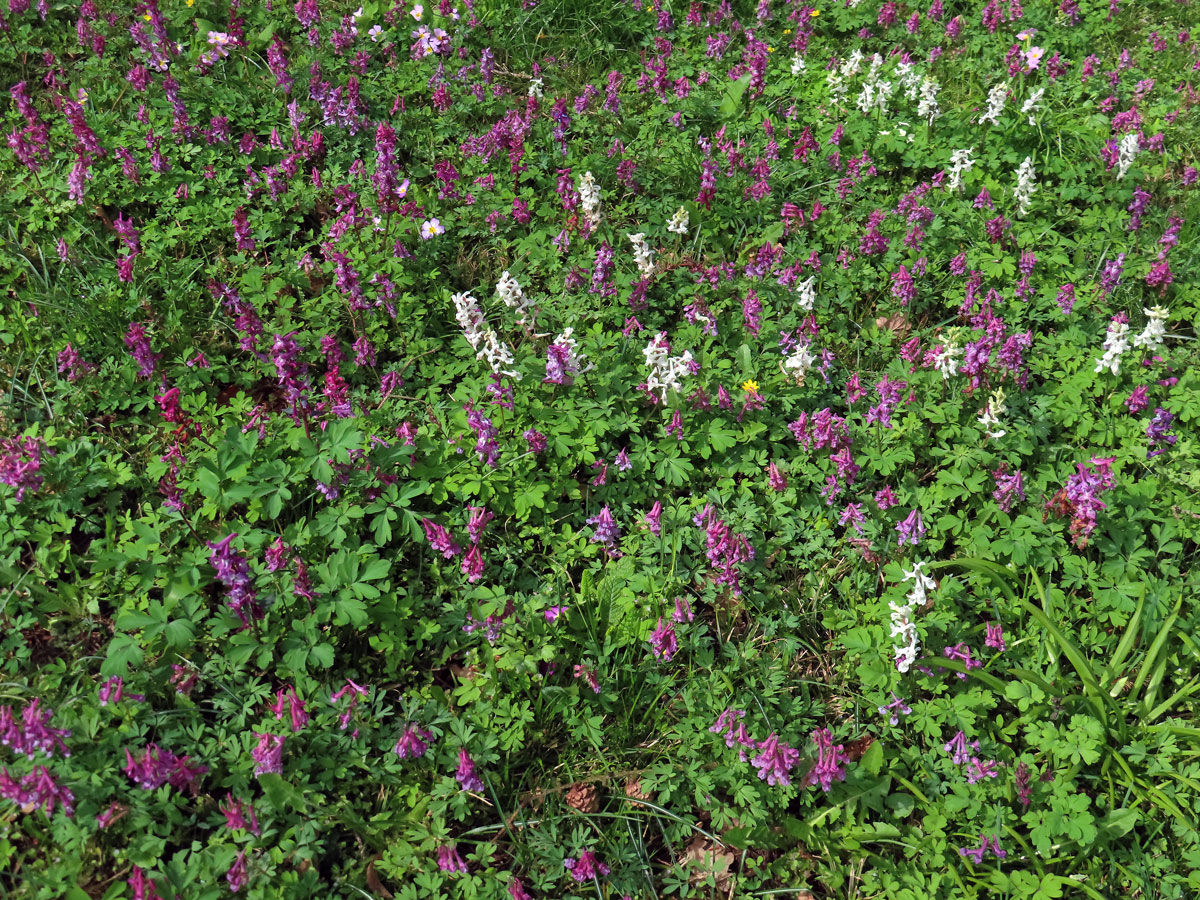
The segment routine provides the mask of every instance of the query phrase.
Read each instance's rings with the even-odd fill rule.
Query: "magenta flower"
[[[620,531],[619,527],[613,518],[607,503],[598,514],[586,520],[586,524],[593,525],[595,530],[590,540],[604,545],[607,555],[611,558],[619,558],[622,554],[617,548],[620,538]]]
[[[236,893],[248,884],[249,879],[246,864],[246,854],[244,850],[239,852],[233,864],[226,874],[226,876],[231,892]]]
[[[40,710],[41,698],[36,698],[21,712],[20,721],[14,719],[12,707],[6,706],[0,707],[0,744],[32,760],[37,752],[51,758],[57,750],[66,758],[70,753],[63,739],[71,736],[71,731],[50,727],[49,723],[55,712]]]
[[[977,864],[982,864],[985,854],[990,851],[998,860],[1007,857],[1007,852],[999,847],[998,834],[989,839],[985,834],[981,833],[981,844],[978,849],[960,848],[958,853],[964,858],[970,858]]]
[[[132,900],[162,900],[155,883],[140,866],[134,865],[130,877],[126,880],[132,891]]]
[[[483,791],[484,785],[476,772],[475,764],[464,747],[459,750],[459,764],[455,776],[464,791]]]
[[[589,881],[598,877],[608,875],[610,871],[609,867],[602,862],[593,851],[588,850],[581,853],[578,859],[568,858],[564,860],[564,866],[576,882],[581,883]]]
[[[444,558],[449,559],[462,552],[461,548],[453,539],[447,530],[442,526],[438,525],[427,518],[423,518],[422,523],[427,539],[434,550],[441,552]]]
[[[275,692],[275,702],[271,707],[271,712],[275,714],[276,720],[283,718],[283,703],[287,702],[289,718],[292,719],[292,732],[298,731],[308,723],[308,713],[305,712],[304,703],[296,693],[294,686],[289,685],[287,690],[281,689]]]
[[[967,763],[971,757],[967,748],[979,750],[979,741],[967,742],[964,731],[960,730],[951,740],[944,745],[944,751],[951,754],[953,764],[962,765]]]
[[[773,731],[766,740],[757,743],[756,746],[761,752],[752,760],[752,764],[757,768],[759,777],[770,785],[790,785],[790,772],[799,760],[800,752],[780,741]]]
[[[208,767],[201,765],[188,765],[188,755],[177,756],[155,744],[149,744],[144,749],[137,758],[126,748],[126,765],[123,771],[143,790],[154,790],[166,783],[180,791],[187,787],[195,794],[197,778],[208,771]]]
[[[464,873],[468,872],[466,864],[458,853],[456,843],[439,846],[437,853],[437,864],[441,871],[452,873]]]
[[[255,772],[256,776],[267,774],[281,774],[283,766],[282,757],[283,744],[285,740],[284,736],[252,732],[259,739],[258,743],[252,751],[252,757],[256,764]]]
[[[893,692],[892,694],[893,700],[890,704],[879,706],[878,710],[881,715],[888,715],[890,724],[894,726],[898,724],[900,715],[910,715],[913,711],[906,703]]]
[[[244,830],[256,835],[260,835],[261,831],[253,805],[234,798],[231,792],[227,792],[226,800],[218,807],[226,819],[226,827],[231,830],[239,829]],[[247,821],[247,812],[250,817]]]
[[[123,341],[129,350],[130,354],[139,365],[138,377],[149,378],[154,372],[159,356],[152,351],[145,327],[140,322],[131,322]]]
[[[644,521],[652,533],[656,536],[660,536],[661,532],[661,526],[662,502],[656,500],[649,512],[644,515]]]
[[[72,817],[74,796],[70,790],[57,784],[46,768],[39,765],[18,781],[13,778],[6,767],[0,768],[0,797],[14,801],[27,814],[39,807],[48,819],[57,806],[61,806],[63,813],[68,817]]]
[[[986,629],[985,646],[995,649],[1000,652],[1004,651],[1006,647],[1001,623],[988,621],[986,624]]]
[[[433,734],[425,729],[411,723],[406,725],[394,748],[394,752],[401,758],[419,758],[424,756],[428,749],[428,744],[433,738]]]
[[[906,518],[896,525],[896,529],[899,534],[898,544],[903,545],[907,542],[915,547],[926,532],[919,509],[913,509]]]
[[[669,661],[678,650],[678,642],[676,637],[673,623],[669,620],[664,621],[663,617],[659,617],[656,627],[649,638],[653,654],[664,661]]]
[[[846,774],[843,765],[850,759],[843,751],[843,745],[834,746],[832,733],[827,727],[813,731],[812,738],[818,749],[818,760],[805,779],[805,784],[809,786],[820,785],[825,792],[831,791],[833,782],[845,780]]]

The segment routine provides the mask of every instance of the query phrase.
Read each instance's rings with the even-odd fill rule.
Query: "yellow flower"
[[[774,53],[775,52],[775,48],[769,46],[768,48],[768,52],[770,53]]]
[[[820,15],[820,11],[816,9],[815,9],[811,11],[810,15],[811,17],[815,17]]]
[[[195,0],[186,0],[186,4],[188,8],[190,8],[194,6],[194,4]]]
[[[742,384],[742,389],[747,392],[752,393],[757,393],[759,388],[758,383],[752,379],[751,379]]]
[[[147,13],[143,15],[143,19],[146,21],[151,21],[151,15]]]
[[[792,29],[785,29],[783,33],[785,35],[789,35],[792,33]]]

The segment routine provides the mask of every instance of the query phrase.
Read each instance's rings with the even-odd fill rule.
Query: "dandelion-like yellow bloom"
[[[814,9],[810,14],[811,17],[815,17],[820,15],[820,11],[816,9]]]
[[[757,393],[759,388],[758,384],[755,380],[751,379],[742,384],[742,390],[752,393]]]

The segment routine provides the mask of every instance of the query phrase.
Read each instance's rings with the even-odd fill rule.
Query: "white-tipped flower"
[[[589,225],[594,226],[598,224],[601,215],[600,208],[601,192],[592,173],[588,170],[580,178],[578,189],[585,218]]]
[[[1028,212],[1033,195],[1037,190],[1035,175],[1031,157],[1026,157],[1019,168],[1017,174],[1017,184],[1014,190],[1014,195],[1018,205],[1017,216],[1023,216]]]
[[[797,293],[797,304],[800,309],[807,312],[812,312],[816,298],[816,294],[813,285],[816,276],[813,275],[798,284],[796,289]]]
[[[532,301],[525,295],[519,283],[506,269],[502,274],[501,278],[497,285],[497,293],[506,305],[517,310],[519,315],[518,322],[522,324],[533,321],[534,306]]]
[[[797,76],[803,73],[806,67],[803,57],[797,52],[793,57],[791,63],[791,73],[793,76]]]
[[[1103,356],[1097,362],[1093,372],[1098,374],[1107,368],[1114,375],[1118,374],[1121,356],[1129,349],[1128,333],[1130,329],[1128,323],[1114,317],[1107,328]]]
[[[680,206],[673,215],[666,227],[669,232],[683,236],[687,235],[690,221],[689,214],[686,208]]]
[[[635,262],[643,279],[653,276],[655,269],[654,251],[649,246],[643,233],[627,235],[633,246]]]
[[[1139,150],[1139,140],[1136,132],[1131,132],[1124,135],[1119,143],[1118,149],[1117,176],[1118,180],[1123,179],[1131,166]]]
[[[1007,84],[1002,82],[992,87],[988,96],[986,113],[979,118],[979,124],[990,122],[994,125],[998,125],[998,119],[1005,105],[1007,93]]]
[[[1028,125],[1035,125],[1035,113],[1041,109],[1040,102],[1045,92],[1045,87],[1039,87],[1025,102],[1021,108],[1021,113],[1028,116]]]
[[[950,158],[951,165],[949,169],[947,187],[953,191],[958,191],[962,184],[962,174],[971,170],[975,162],[970,158],[973,148],[968,149],[961,149],[953,151]]]
[[[1137,348],[1145,347],[1152,348],[1161,345],[1166,334],[1165,324],[1169,316],[1169,311],[1165,308],[1157,305],[1149,309],[1143,308],[1144,314],[1148,317],[1146,325],[1142,331],[1133,338],[1133,346]]]
[[[659,332],[657,336],[651,340],[643,351],[646,365],[649,371],[645,386],[651,391],[657,392],[665,403],[669,390],[682,391],[681,379],[690,373],[691,355],[689,351],[674,357],[670,356],[669,344],[665,332]]]

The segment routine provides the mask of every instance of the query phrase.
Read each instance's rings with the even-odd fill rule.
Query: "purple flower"
[[[593,525],[595,529],[590,541],[601,543],[605,546],[606,552],[610,558],[616,558],[622,555],[616,548],[620,539],[620,530],[606,504],[598,514],[586,520],[586,524]]]
[[[308,367],[300,358],[301,348],[294,338],[294,331],[286,335],[276,334],[272,348],[271,357],[276,369],[278,380],[289,405],[288,412],[293,418],[297,418],[308,410],[309,406],[306,396],[311,387],[308,378]]]
[[[672,620],[678,624],[694,621],[694,614],[687,600],[679,596],[675,601],[675,607],[672,616]]]
[[[282,755],[284,736],[252,732],[259,739],[251,754],[256,766],[254,774],[258,776],[266,774],[281,774],[283,766]]]
[[[265,614],[258,603],[257,594],[253,586],[249,563],[243,555],[231,547],[232,540],[237,537],[237,533],[231,533],[220,542],[208,544],[212,552],[209,559],[210,564],[216,571],[217,580],[223,584],[227,591],[227,605],[241,619],[243,628],[249,627],[251,619],[262,619]]]
[[[1003,630],[1001,623],[988,621],[986,624],[986,631],[985,646],[995,649],[999,652],[1003,652],[1006,648],[1004,639]]]
[[[743,720],[746,714],[743,710],[728,708],[720,714],[715,724],[708,729],[712,733],[723,734],[727,748],[732,748],[736,745],[739,746],[739,756],[744,762],[746,758],[745,747],[754,748],[755,742],[750,737],[745,727]]]
[[[661,533],[661,520],[662,506],[661,501],[656,500],[649,512],[644,515],[644,521],[654,535],[658,537]]]
[[[130,354],[139,365],[139,377],[148,378],[154,373],[156,364],[160,357],[152,351],[145,327],[140,322],[131,322],[123,341],[129,350]]]
[[[653,654],[664,661],[669,661],[679,649],[673,623],[669,620],[664,621],[663,617],[659,617],[656,627],[649,638]]]
[[[1147,389],[1147,385],[1140,385],[1134,389],[1126,400],[1125,403],[1131,414],[1136,414],[1148,406]]]
[[[539,453],[547,450],[548,442],[544,435],[533,429],[524,431],[522,437],[527,443],[528,448],[530,453]]]
[[[238,854],[233,864],[228,871],[226,876],[231,892],[236,893],[248,884],[249,879],[246,864],[246,853],[243,849]]]
[[[464,747],[459,750],[459,764],[456,771],[456,778],[464,791],[482,791],[485,786],[476,773],[475,764]]]
[[[779,741],[776,735],[773,731],[766,740],[757,743],[756,746],[761,752],[752,760],[752,764],[757,768],[759,777],[770,785],[790,785],[790,772],[799,760],[800,752]]]
[[[952,762],[957,765],[966,764],[970,757],[968,748],[978,750],[979,746],[979,742],[975,741],[968,743],[964,733],[961,729],[951,740],[944,745],[944,751],[952,755]]]
[[[453,539],[447,530],[442,526],[438,525],[427,518],[423,518],[422,523],[427,539],[434,550],[442,552],[444,558],[449,559],[461,553],[462,549]]]
[[[827,727],[813,731],[812,738],[818,749],[818,760],[805,778],[805,784],[811,786],[819,784],[825,792],[830,792],[834,780],[843,781],[847,775],[842,765],[850,760],[843,750],[843,745],[834,746],[832,733]]]
[[[145,790],[153,790],[168,782],[179,791],[188,788],[194,793],[196,789],[195,780],[208,771],[208,767],[202,765],[188,766],[188,755],[177,756],[153,743],[144,748],[139,757],[136,757],[126,748],[126,764],[124,771],[138,786]]]
[[[471,548],[465,556],[461,565],[461,571],[466,576],[468,583],[473,584],[481,578],[484,572],[485,567],[478,544],[476,542]]]
[[[569,607],[565,606],[553,606],[543,611],[547,622],[554,622]]]
[[[437,864],[441,871],[453,873],[465,873],[469,870],[457,851],[456,843],[439,846],[437,853]]]
[[[602,863],[593,851],[588,850],[581,853],[578,859],[570,858],[564,859],[564,866],[576,882],[582,883],[598,877],[608,875],[610,871],[609,867]]]
[[[977,864],[982,864],[985,854],[991,851],[996,858],[1002,859],[1007,856],[1007,852],[999,847],[998,834],[989,839],[985,834],[981,833],[981,844],[978,849],[960,848],[958,853],[964,858],[970,858]]]
[[[470,403],[463,406],[467,413],[468,426],[476,433],[476,451],[479,459],[492,468],[496,468],[499,454],[499,445],[496,439],[498,432],[490,419],[485,416]]]
[[[1022,474],[1019,470],[1009,473],[1007,462],[1002,464],[993,474],[996,486],[992,496],[997,502],[1001,510],[1006,513],[1010,512],[1014,503],[1018,499],[1023,501],[1025,497]]]
[[[893,692],[892,694],[893,700],[890,704],[879,706],[878,710],[881,715],[888,715],[890,724],[894,726],[898,724],[900,715],[910,715],[913,711],[906,703]]]
[[[409,723],[405,727],[394,748],[394,752],[401,758],[419,758],[424,756],[428,749],[428,744],[433,738],[433,734],[422,727]]]
[[[896,525],[896,529],[899,534],[898,544],[903,545],[907,542],[915,547],[926,532],[919,509],[913,509],[906,518]]]
[[[1165,452],[1167,447],[1176,444],[1177,436],[1169,432],[1175,417],[1164,408],[1156,407],[1152,420],[1145,430],[1151,448],[1147,453],[1147,460]]]
[[[350,679],[346,679],[346,684],[339,690],[331,695],[330,702],[335,705],[346,696],[350,696],[350,701],[346,708],[339,716],[339,726],[341,730],[345,730],[350,722],[361,698],[369,694],[369,688],[357,684]]]
[[[15,499],[19,503],[29,490],[39,490],[45,478],[39,474],[44,443],[40,437],[25,436],[20,438],[16,437],[0,440],[0,482],[16,488]]]
[[[69,342],[57,357],[58,366],[57,371],[61,374],[65,374],[68,381],[73,383],[83,377],[94,373],[97,367],[93,364],[84,360]]]
[[[0,743],[17,753],[33,759],[38,752],[51,758],[57,750],[66,758],[70,753],[63,740],[71,735],[71,731],[50,727],[49,723],[55,712],[40,710],[41,698],[35,698],[22,710],[19,722],[14,718],[12,708],[8,706],[0,707]]]
[[[23,812],[28,813],[39,807],[48,819],[57,806],[61,806],[64,814],[69,817],[73,817],[73,807],[74,795],[70,790],[57,784],[44,766],[35,766],[32,771],[18,781],[13,778],[6,767],[0,768],[0,797],[16,802]]]
[[[788,484],[786,476],[779,468],[775,462],[771,461],[768,466],[768,482],[770,489],[777,491],[782,491],[787,489]]]
[[[982,760],[977,757],[972,756],[968,762],[967,780],[968,784],[974,784],[985,778],[997,779],[999,775],[997,762],[993,760]]]

